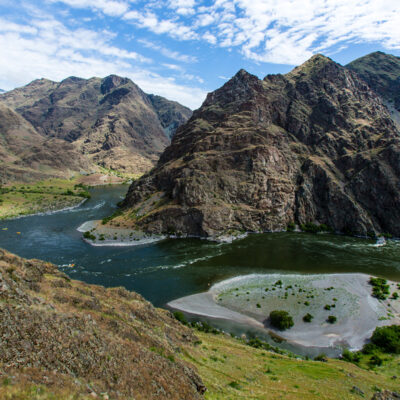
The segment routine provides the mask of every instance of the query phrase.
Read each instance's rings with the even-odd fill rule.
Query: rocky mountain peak
[[[316,55],[286,75],[269,76],[262,81],[242,70],[220,88],[209,95],[200,109],[196,110],[189,122],[180,128],[169,147],[163,153],[155,170],[132,185],[124,205],[135,210],[142,216],[136,223],[142,229],[153,232],[174,232],[184,234],[215,237],[229,230],[246,231],[272,231],[286,229],[288,222],[326,224],[336,231],[365,235],[370,232],[388,232],[400,237],[400,197],[397,189],[400,184],[400,147],[398,131],[380,99],[360,77],[323,55]],[[163,197],[162,206],[149,207],[147,199],[155,195]]]
[[[342,71],[341,66],[329,58],[321,54],[316,54],[308,60],[302,64],[296,67],[286,75],[290,79],[296,79],[304,77],[311,79],[315,78],[319,79],[328,75],[328,79],[332,79],[333,75],[338,73]]]
[[[102,94],[106,94],[110,92],[112,90],[118,87],[127,84],[128,82],[132,82],[127,78],[125,78],[115,75],[110,75],[103,79],[101,85],[101,92]]]
[[[357,59],[347,65],[346,68],[355,72],[382,98],[392,117],[400,130],[400,57],[398,57],[378,51]]]

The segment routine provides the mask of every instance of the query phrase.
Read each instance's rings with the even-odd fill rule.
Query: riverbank
[[[17,218],[23,216],[52,212],[59,210],[65,210],[79,206],[83,201],[90,197],[87,187],[79,183],[77,179],[68,180],[58,179],[55,178],[30,184],[16,184],[4,186],[0,189],[0,220]]]
[[[127,179],[117,176],[98,173],[84,175],[79,175],[70,179],[61,179],[55,178],[32,183],[17,183],[9,184],[0,188],[0,220],[4,220],[18,218],[23,216],[38,215],[59,211],[63,211],[80,206],[85,200],[91,197],[88,188],[103,185],[116,185],[125,183]]]
[[[163,235],[155,235],[147,234],[141,231],[132,230],[128,228],[106,225],[102,223],[102,220],[92,220],[84,223],[77,228],[78,231],[83,233],[83,240],[93,246],[131,246],[147,244],[159,241],[167,237]]]
[[[246,319],[248,325],[262,327],[266,332],[270,331],[288,341],[305,347],[347,347],[354,350],[361,348],[377,326],[400,324],[400,302],[397,298],[380,301],[373,297],[368,275],[362,274],[289,275],[272,274],[270,275],[255,275],[241,276],[223,281],[213,286],[207,292],[181,298],[168,303],[169,307],[191,314],[231,321],[243,324]],[[294,325],[290,330],[280,331],[271,326],[268,317],[272,310],[285,310],[293,317]],[[388,282],[391,294],[399,290],[396,282]],[[311,315],[311,321],[306,323],[303,319],[307,314]],[[331,315],[336,318],[333,323],[328,322]]]

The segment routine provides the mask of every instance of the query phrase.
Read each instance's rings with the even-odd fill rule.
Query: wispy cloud
[[[195,40],[202,41],[225,48],[238,48],[246,58],[261,62],[283,63],[295,65],[302,62],[316,52],[327,52],[334,51],[333,46],[345,46],[352,43],[378,43],[389,49],[400,49],[400,16],[398,0],[279,0],[216,0],[209,6],[199,6],[190,0],[167,1],[147,4],[144,11],[131,10],[123,17],[132,21],[139,26],[159,35],[166,35],[179,40]],[[174,11],[173,17],[164,10],[169,8]]]
[[[158,52],[164,56],[173,60],[182,62],[187,63],[193,63],[197,61],[196,57],[183,54],[181,54],[177,51],[173,51],[165,47],[150,41],[146,39],[140,39],[137,41],[147,48],[149,48]]]
[[[166,19],[159,19],[156,13],[148,11],[143,12],[132,10],[125,14],[123,18],[127,21],[131,21],[140,27],[149,29],[152,32],[158,34],[166,34],[176,39],[183,40],[191,40],[199,38],[197,34],[190,26],[188,26],[183,23],[178,22],[170,18]]]
[[[149,70],[151,60],[135,52],[111,45],[114,34],[103,30],[99,31],[79,28],[75,29],[70,28],[53,18],[48,17],[43,19],[34,19],[28,24],[20,24],[0,19],[0,47],[2,51],[2,58],[8,62],[0,63],[0,88],[11,89],[25,84],[40,77],[44,77],[57,81],[72,75],[87,78],[94,76],[103,77],[112,73],[129,77],[147,92],[161,95],[180,102],[192,108],[198,108],[207,93],[199,88],[186,86],[177,82],[174,78],[160,75]]]
[[[78,8],[89,8],[95,10],[100,11],[106,15],[111,16],[120,16],[127,12],[129,6],[127,2],[114,0],[50,0],[51,2],[56,3],[63,3],[71,7]]]

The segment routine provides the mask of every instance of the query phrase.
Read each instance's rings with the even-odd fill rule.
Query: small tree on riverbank
[[[293,319],[287,311],[277,310],[271,312],[269,317],[272,326],[280,330],[284,330],[289,329],[294,325]]]

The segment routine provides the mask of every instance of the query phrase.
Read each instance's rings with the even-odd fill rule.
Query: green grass
[[[79,204],[83,199],[91,197],[86,187],[78,183],[75,179],[70,180],[54,179],[51,179],[30,184],[16,184],[0,187],[0,219],[4,219],[64,208]]]
[[[298,359],[274,353],[261,348],[253,348],[239,340],[221,335],[211,335],[201,332],[196,332],[203,346],[195,346],[192,350],[183,352],[183,359],[195,365],[207,388],[204,398],[208,400],[281,399],[289,400],[298,399],[304,400],[323,399],[360,399],[359,394],[351,392],[354,386],[360,388],[365,394],[365,398],[369,399],[377,389],[398,390],[399,385],[396,380],[390,379],[394,375],[400,376],[399,365],[400,357],[392,355],[390,361],[384,360],[383,365],[371,368],[366,360],[362,368],[354,364],[345,361],[329,359],[325,362]],[[213,361],[210,357],[215,357],[215,354],[227,354],[225,363]]]

